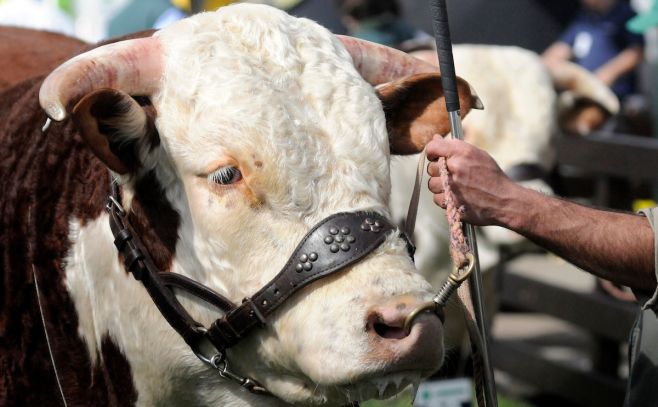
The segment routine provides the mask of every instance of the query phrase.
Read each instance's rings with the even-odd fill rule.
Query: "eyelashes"
[[[238,168],[231,166],[226,166],[218,169],[212,173],[208,175],[208,180],[216,184],[221,185],[228,185],[236,183],[242,180],[242,174]]]

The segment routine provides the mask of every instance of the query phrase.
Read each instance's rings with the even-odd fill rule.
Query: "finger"
[[[440,170],[440,166],[438,162],[439,161],[433,161],[429,163],[428,162],[427,171],[428,175],[431,177],[440,177],[441,173]]]
[[[436,161],[440,157],[444,157],[448,158],[454,154],[460,146],[461,141],[459,140],[444,139],[440,137],[434,137],[426,147],[426,154],[429,161]]]
[[[436,205],[444,209],[446,209],[445,194],[443,193],[438,193],[433,195],[433,200]]]
[[[444,191],[442,179],[439,177],[431,177],[428,181],[428,188],[432,193],[436,194],[443,193]]]

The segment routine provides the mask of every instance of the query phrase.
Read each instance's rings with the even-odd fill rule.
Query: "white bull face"
[[[388,122],[374,88],[358,73],[350,56],[338,39],[316,24],[264,6],[238,5],[203,14],[178,23],[156,34],[162,59],[162,78],[150,98],[157,113],[158,144],[136,136],[127,130],[144,128],[141,108],[129,100],[130,110],[113,123],[120,131],[114,135],[98,134],[100,126],[87,126],[83,123],[100,121],[90,109],[78,109],[83,136],[110,169],[123,174],[126,192],[141,175],[152,170],[181,219],[172,270],[193,278],[237,302],[253,294],[275,276],[299,242],[314,224],[335,212],[367,210],[389,216],[389,137],[399,127],[419,130],[424,140],[447,128],[447,120],[428,124],[402,119]],[[280,399],[294,403],[339,405],[353,399],[389,396],[437,369],[442,360],[441,324],[437,318],[426,314],[417,319],[408,335],[402,328],[405,316],[432,296],[429,284],[418,275],[401,238],[393,232],[379,248],[357,264],[300,290],[270,317],[268,326],[257,330],[227,354],[234,369],[257,380]],[[163,358],[171,358],[169,369],[183,364],[191,374],[206,378],[210,374],[172,330],[158,338],[168,346]],[[99,138],[134,143],[139,167],[128,166],[120,155],[94,146]],[[414,80],[379,89],[380,98],[388,105],[402,94],[414,99]],[[186,300],[193,318],[208,325],[218,317],[217,311]],[[219,400],[211,394],[235,385],[220,381],[220,385],[203,389],[205,400]],[[426,100],[412,117],[426,116]],[[273,399],[263,397],[256,404],[263,405]],[[433,89],[424,88],[422,94],[431,94]]]
[[[371,86],[360,77],[342,46],[334,37],[316,24],[258,7],[249,7],[196,17],[160,34],[171,55],[181,54],[166,65],[164,92],[153,100],[159,115],[157,123],[163,143],[177,170],[187,198],[179,212],[191,214],[183,219],[183,235],[193,243],[189,253],[203,266],[202,282],[222,290],[237,302],[254,293],[276,275],[306,232],[320,219],[340,211],[373,210],[388,216],[389,172],[388,139],[382,107]],[[404,307],[408,313],[419,303],[431,298],[430,287],[416,272],[402,239],[395,235],[367,259],[348,270],[303,290],[273,316],[272,323],[231,352],[230,358],[242,373],[251,375],[276,394],[293,402],[347,402],[349,397],[389,395],[437,369],[442,357],[441,331],[436,317],[417,324],[409,338],[389,338],[385,335],[402,335],[401,318],[390,317],[391,332],[379,335],[372,326],[372,318],[381,318],[378,309]],[[262,51],[246,54],[245,49]]]

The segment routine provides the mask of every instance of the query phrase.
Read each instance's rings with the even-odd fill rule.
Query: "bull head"
[[[335,212],[364,210],[389,215],[389,149],[395,153],[417,153],[434,134],[449,131],[439,78],[433,67],[400,52],[350,38],[336,37],[310,20],[296,19],[270,7],[242,4],[195,16],[147,37],[104,46],[77,57],[58,68],[45,80],[40,93],[41,104],[51,118],[62,121],[71,111],[83,137],[101,161],[120,176],[126,209],[135,193],[135,183],[150,173],[164,190],[166,198],[181,217],[172,269],[212,288],[237,302],[255,292],[275,275],[313,224]],[[192,399],[199,403],[279,405],[282,400],[293,403],[338,405],[351,400],[389,396],[437,369],[442,360],[441,321],[429,315],[418,318],[408,335],[402,326],[406,315],[432,296],[430,285],[417,274],[402,239],[392,233],[381,246],[360,262],[331,277],[309,285],[273,313],[267,325],[228,351],[229,360],[239,373],[255,378],[281,400],[248,394],[209,371],[166,324],[137,282],[127,279],[118,259],[80,268],[104,276],[92,292],[71,292],[73,299],[95,295],[94,329],[109,331],[133,367],[133,377],[142,405]],[[196,320],[208,324],[217,317],[217,309],[182,297],[182,301]],[[106,257],[113,243],[105,218],[96,226],[104,235],[95,239],[93,247],[106,247],[95,256]],[[462,80],[459,87],[465,113],[479,102]],[[118,291],[133,293],[117,303],[111,296]],[[95,258],[88,250],[71,251],[86,254],[82,262]],[[82,333],[89,344],[95,337]]]

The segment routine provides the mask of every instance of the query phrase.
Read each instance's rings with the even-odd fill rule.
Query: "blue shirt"
[[[629,32],[625,26],[626,22],[636,15],[625,1],[618,1],[617,5],[613,6],[608,12],[601,14],[588,10],[583,10],[570,25],[562,36],[560,40],[570,46],[576,63],[593,72],[613,58],[627,47],[644,44],[643,36]],[[612,86],[612,90],[620,97],[633,93],[635,89],[634,76],[632,72],[619,78]]]

